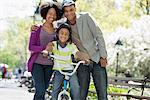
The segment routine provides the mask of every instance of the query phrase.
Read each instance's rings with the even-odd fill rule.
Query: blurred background
[[[150,77],[150,0],[73,0],[76,1],[77,12],[90,12],[94,17],[96,21],[100,27],[103,33],[108,53],[108,67],[107,65],[108,76],[127,76],[128,74],[132,77],[146,77],[144,76]],[[26,66],[26,62],[29,56],[28,45],[28,40],[30,35],[31,25],[43,22],[39,15],[38,8],[40,2],[50,1],[48,0],[1,0],[0,3],[0,61],[0,66],[1,70],[0,73],[0,77],[2,77],[2,67],[6,66],[7,71],[6,78],[15,78],[19,77],[18,74],[18,70],[21,69],[22,73],[27,70]],[[57,0],[60,2],[62,0]]]

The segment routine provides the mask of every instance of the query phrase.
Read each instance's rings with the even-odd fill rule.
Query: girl
[[[53,43],[53,49],[49,51],[51,52],[56,56],[61,59],[63,59],[62,63],[61,61],[62,60],[54,59],[54,65],[53,70],[55,71],[54,74],[53,88],[52,93],[52,100],[57,100],[58,96],[59,93],[61,89],[61,85],[64,79],[64,75],[63,75],[58,71],[59,69],[67,71],[72,71],[74,69],[73,66],[68,65],[72,62],[71,55],[72,54],[76,55],[76,54],[78,51],[76,47],[72,42],[71,35],[71,29],[69,25],[65,23],[64,23],[60,25],[56,31],[58,40],[53,42],[52,45]],[[75,74],[71,76],[69,80],[71,92],[72,99],[75,100],[80,100],[79,86],[78,81],[76,74],[75,72]],[[60,65],[62,66],[57,66]]]

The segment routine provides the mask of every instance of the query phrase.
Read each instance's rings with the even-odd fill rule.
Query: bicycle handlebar
[[[72,76],[76,71],[81,63],[83,63],[84,65],[85,61],[80,61],[77,63],[72,63],[69,65],[75,65],[75,67],[71,73],[69,72],[64,72],[61,70],[59,70],[60,73],[64,75],[67,75]],[[54,55],[50,55],[49,54],[50,58],[52,58],[63,61],[64,60],[57,57]]]

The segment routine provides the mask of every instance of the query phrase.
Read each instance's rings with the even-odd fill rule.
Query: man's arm
[[[91,18],[93,17],[89,14],[86,15],[86,16],[88,24],[88,25],[90,29],[93,34],[94,38],[96,38],[96,40],[98,43],[98,47],[100,51],[100,62],[101,66],[105,67],[107,64],[107,53],[105,43],[102,32],[99,27],[96,23],[94,19],[95,18]]]
[[[90,29],[94,36],[94,39],[95,37],[98,43],[98,49],[99,47],[101,57],[106,58],[107,58],[107,53],[105,43],[102,32],[98,25],[96,23],[93,17],[89,14],[87,14],[86,18],[87,16],[87,21]]]

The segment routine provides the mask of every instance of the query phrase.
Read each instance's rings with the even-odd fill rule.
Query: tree
[[[148,16],[144,16],[139,19],[141,20],[134,20],[131,27],[126,29],[127,28],[118,28],[118,30],[108,37],[107,41],[107,47],[109,48],[108,52],[109,56],[109,66],[111,66],[107,69],[111,72],[114,72],[110,74],[112,74],[115,72],[116,60],[116,54],[115,50],[114,45],[116,41],[116,40],[121,39],[122,43],[123,41],[123,45],[119,50],[119,55],[120,53],[119,60],[119,65],[120,65],[119,69],[120,75],[124,75],[121,73],[124,72],[128,69],[132,74],[132,75],[136,77],[149,76],[150,72],[149,64],[150,60],[150,54],[149,50],[150,40],[149,42],[150,33],[149,35],[150,29],[148,28],[150,25],[150,21],[149,23],[150,17]],[[145,71],[146,69],[146,73]]]
[[[82,12],[82,11],[86,12],[90,12],[93,15],[97,22],[101,27],[105,34],[108,33],[110,33],[116,30],[116,28],[121,26],[126,28],[130,27],[132,19],[137,19],[144,15],[146,13],[140,13],[143,12],[143,11],[140,5],[140,3],[141,1],[145,10],[146,8],[148,13],[150,9],[150,1],[148,0],[121,0],[123,1],[121,6],[122,8],[121,10],[116,7],[115,3],[120,1],[118,0],[77,0],[76,3],[76,7],[78,12]]]
[[[15,63],[12,65],[17,66],[25,66],[27,60],[28,54],[27,50],[29,34],[30,32],[30,28],[32,24],[32,20],[29,18],[22,19],[18,19],[12,18],[14,19],[10,19],[9,22],[10,23],[9,26],[8,30],[4,33],[2,34],[5,34],[4,38],[5,42],[4,46],[2,50],[2,52],[7,52],[7,54],[3,55],[5,53],[1,53],[0,56],[2,56],[6,57],[6,60],[4,57],[3,61],[2,58],[0,62],[5,61],[7,63],[13,64],[11,62],[15,61],[14,62],[18,61],[18,63]],[[10,66],[12,66],[11,64]],[[10,58],[11,57],[13,58]]]
[[[148,16],[150,13],[150,1],[148,0],[138,0],[139,2],[139,4],[144,14],[145,12]]]
[[[19,62],[19,58],[15,55],[14,55],[8,51],[3,50],[1,51],[0,52],[0,63],[8,64],[10,67],[16,67],[17,64],[17,66],[20,65]]]
[[[121,11],[116,8],[114,0],[92,0],[89,4],[87,1],[83,0],[79,0],[78,2],[77,0],[76,7],[77,5],[77,10],[78,12],[82,11],[89,12],[93,15],[96,20],[101,27],[104,32],[107,33],[113,32],[118,26],[128,27],[130,26],[130,22],[132,18],[130,11],[130,6],[131,6],[129,2],[126,1],[123,5],[123,9]]]

